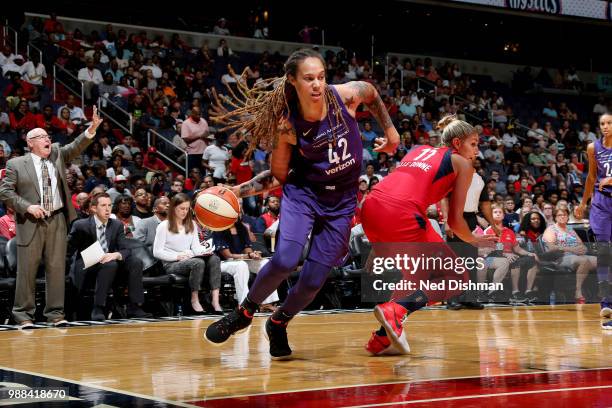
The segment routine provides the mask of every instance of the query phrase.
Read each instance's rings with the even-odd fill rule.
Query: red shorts
[[[394,257],[398,254],[402,256],[429,258],[441,257],[443,259],[458,257],[434,229],[425,214],[412,203],[397,203],[375,193],[368,195],[362,207],[361,212],[362,227],[377,257]],[[451,286],[447,281],[452,280],[465,282],[469,278],[467,273],[459,274],[452,270],[431,266],[420,268],[416,270],[402,270],[403,278],[408,281],[415,282],[415,286],[425,292],[430,302],[442,300],[460,294],[461,290],[448,290]],[[446,281],[446,290],[433,290],[421,289],[420,281],[426,281],[438,283]],[[395,291],[392,299],[398,299],[408,295],[410,291]]]

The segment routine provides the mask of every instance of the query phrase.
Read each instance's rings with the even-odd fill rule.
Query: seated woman
[[[582,292],[582,286],[589,272],[597,267],[597,262],[595,256],[586,255],[587,249],[575,231],[568,228],[568,223],[570,212],[566,206],[558,207],[554,210],[554,217],[555,223],[546,229],[543,236],[549,250],[561,250],[564,252],[563,256],[560,260],[560,266],[570,267],[576,270],[576,280],[575,299],[577,304],[585,304],[585,299]]]
[[[204,310],[199,300],[199,293],[205,271],[209,275],[212,299],[212,304],[215,310],[219,312],[222,310],[219,304],[219,291],[221,280],[220,262],[211,256],[214,250],[211,246],[205,247],[200,244],[195,223],[192,219],[189,196],[179,192],[171,199],[168,214],[168,219],[161,222],[157,227],[153,247],[153,255],[162,261],[166,273],[176,274],[188,277],[191,291],[191,303],[193,310],[196,314],[203,314]]]
[[[248,231],[240,219],[233,226],[226,230],[213,232],[213,236],[215,246],[222,260],[221,271],[233,274],[236,269],[243,269],[245,264],[250,272],[256,274],[268,261],[268,259],[262,259],[261,252],[252,250],[252,243],[249,237]],[[260,311],[275,311],[273,303],[278,302],[279,298],[276,289],[262,303],[260,307]],[[248,288],[241,288],[241,295],[237,284],[236,290],[239,303],[247,296]]]
[[[504,212],[503,207],[498,204],[492,204],[492,210],[493,226],[488,227],[484,232],[485,234],[498,235],[499,239],[495,253],[490,253],[489,256],[504,258],[509,262],[509,267],[511,271],[512,289],[512,296],[509,303],[520,303],[536,299],[534,288],[534,284],[538,269],[537,261],[537,257],[535,253],[527,251],[520,246],[513,231],[509,228],[503,226]],[[519,279],[522,268],[527,269],[527,284],[525,293],[522,297],[519,287]],[[498,234],[495,230],[500,231]]]
[[[537,211],[532,211],[526,215],[521,223],[519,231],[520,236],[524,238],[527,249],[530,250],[530,248],[534,247],[537,242],[538,238],[543,234],[546,228],[546,222],[543,215]]]

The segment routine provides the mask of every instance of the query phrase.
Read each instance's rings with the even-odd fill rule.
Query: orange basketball
[[[229,228],[235,223],[239,216],[240,212],[240,207],[238,199],[232,191],[224,187],[214,186],[199,193],[196,198],[194,209],[196,220],[202,225],[214,231],[221,231]]]

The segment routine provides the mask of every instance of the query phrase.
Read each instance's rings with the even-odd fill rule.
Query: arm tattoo
[[[353,96],[347,97],[344,101],[345,106],[350,109],[351,107],[351,105],[353,105],[355,101]]]
[[[381,98],[377,91],[372,87],[373,94],[371,100],[365,103],[368,108],[378,122],[384,130],[394,126],[390,117],[388,111]]]
[[[244,183],[240,187],[240,195],[243,197],[263,193],[275,187],[273,184],[274,178],[273,178],[270,170],[266,170],[255,177],[249,181]]]
[[[273,140],[273,149],[276,149],[281,135],[285,135],[285,137],[289,144],[296,144],[296,134],[295,130],[288,121],[283,121],[278,127]]]
[[[369,83],[361,81],[350,82],[351,87],[357,92],[357,95],[363,102],[383,129],[387,129],[394,126],[386,108],[380,96],[374,87],[374,86]]]

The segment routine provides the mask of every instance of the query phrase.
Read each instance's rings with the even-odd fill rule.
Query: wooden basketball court
[[[371,312],[364,311],[301,314],[289,325],[289,338],[295,357],[289,361],[270,361],[268,344],[262,329],[266,316],[257,317],[249,331],[216,348],[202,339],[203,330],[214,320],[210,318],[124,323],[56,329],[48,328],[27,331],[9,330],[0,331],[0,384],[6,387],[63,387],[69,392],[72,406],[188,406],[220,407],[327,406],[473,406],[612,407],[612,331],[601,330],[597,305],[559,305],[555,306],[488,308],[482,311],[431,309],[416,312],[405,323],[412,352],[410,356],[372,357],[363,349],[370,333],[378,327]],[[0,406],[23,402],[2,395]]]

